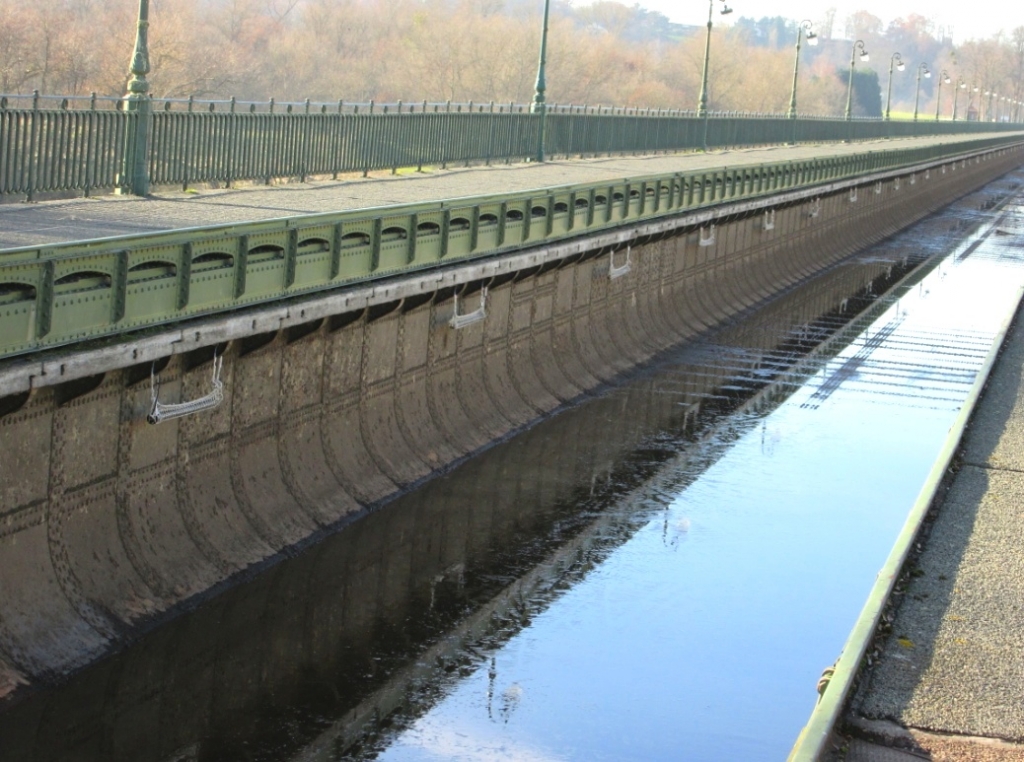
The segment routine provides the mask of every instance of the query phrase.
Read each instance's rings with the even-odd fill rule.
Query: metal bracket
[[[910,184],[912,185],[916,184],[916,174],[912,174],[910,177]]]
[[[769,231],[775,229],[775,220],[776,212],[775,208],[770,210],[766,210],[764,214],[763,227],[763,231]]]
[[[178,418],[218,407],[224,398],[223,383],[220,378],[223,362],[223,357],[218,357],[215,351],[213,360],[212,377],[212,390],[208,394],[194,400],[180,403],[162,405],[159,401],[159,379],[151,367],[151,390],[152,406],[146,420],[151,424],[157,424],[163,421]]]
[[[875,194],[877,195],[882,193],[883,191],[883,185],[882,181],[878,181],[875,186]]]
[[[615,249],[611,251],[609,259],[609,279],[614,280],[625,275],[631,271],[631,245],[627,245],[626,260],[623,265],[616,267],[614,263]]]
[[[855,187],[850,190],[849,199],[851,203],[857,202],[858,198],[858,189]]]
[[[894,190],[899,190],[901,186],[900,177],[896,177],[893,182],[893,186]]]
[[[700,229],[700,234],[699,245],[703,247],[712,246],[715,242],[715,225],[711,224],[709,229],[702,227]],[[705,230],[709,230],[706,236],[705,234]]]
[[[487,287],[481,288],[480,305],[474,312],[460,315],[458,311],[459,307],[459,297],[457,293],[454,297],[454,308],[453,315],[449,323],[452,328],[457,329],[461,329],[486,318],[486,307]]]
[[[812,203],[812,205],[807,215],[811,218],[815,218],[819,216],[821,209],[821,203],[820,198],[815,198]]]

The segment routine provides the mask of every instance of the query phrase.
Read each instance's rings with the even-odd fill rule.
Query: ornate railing
[[[150,185],[230,184],[240,181],[267,182],[275,178],[295,178],[456,164],[523,161],[537,155],[541,119],[526,106],[513,104],[394,103],[240,103],[236,101],[155,100],[143,111],[124,111],[118,99],[46,97],[35,96],[0,96],[0,196],[104,190],[145,193]],[[1011,126],[1005,123],[921,121],[844,120],[826,117],[788,119],[780,115],[712,113],[706,121],[687,111],[577,106],[548,106],[543,154],[550,157],[676,151],[755,145],[1002,131]],[[146,151],[145,161],[137,162],[127,155],[141,145]],[[137,140],[138,130],[144,130],[144,141]]]

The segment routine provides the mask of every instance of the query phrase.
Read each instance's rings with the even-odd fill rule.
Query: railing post
[[[148,159],[148,135],[151,116],[151,101],[148,93],[149,87],[146,75],[150,70],[148,51],[148,10],[149,0],[139,0],[139,12],[136,41],[130,70],[131,78],[128,83],[124,104],[126,115],[124,148],[121,173],[116,191],[121,194],[144,196],[149,192]]]
[[[41,116],[39,112],[39,90],[35,89],[33,93],[32,106],[32,115],[29,125],[29,146],[28,150],[26,200],[32,202],[34,197],[38,159],[37,154],[37,135],[41,130]]]

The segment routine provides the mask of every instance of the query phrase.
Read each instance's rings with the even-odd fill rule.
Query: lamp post
[[[854,44],[851,52],[850,67],[848,86],[848,94],[845,115],[845,120],[850,121],[852,117],[852,92],[854,72],[854,68],[857,57],[857,51],[860,50],[860,60],[866,63],[869,59],[869,54],[865,49],[865,45],[863,41],[858,39]]]
[[[891,57],[888,78],[886,105],[884,120],[890,121],[890,109],[893,71],[895,66],[895,69],[901,72],[905,71],[905,64],[902,60],[900,52],[895,52]]]
[[[789,119],[796,119],[797,115],[797,92],[798,70],[801,41],[805,31],[808,45],[815,46],[818,42],[817,35],[811,30],[812,24],[810,20],[804,20],[798,24],[792,91],[788,115]]]
[[[992,121],[992,106],[993,98],[997,95],[994,91],[990,90],[983,93],[988,96],[989,99],[985,114],[985,121]]]
[[[951,80],[946,70],[942,70],[939,76],[937,85],[936,96],[936,102],[935,121],[938,122],[940,118],[940,110],[941,86],[943,83],[950,84]]]
[[[698,116],[704,120],[704,127],[703,150],[707,152],[708,116],[708,87],[710,44],[711,39],[714,0],[709,0],[709,13],[707,25],[707,33],[703,66],[702,81],[698,107]],[[733,11],[727,4],[725,0],[719,0],[723,5],[720,14],[725,16]]]
[[[124,111],[135,114],[135,120],[127,120],[121,175],[116,192],[147,196],[149,185],[146,163],[148,133],[148,123],[151,110],[151,102],[149,96],[149,84],[146,77],[150,70],[148,48],[149,0],[139,0],[139,9],[136,38],[130,69],[130,76],[124,101]]]
[[[537,162],[544,162],[545,158],[544,150],[545,144],[546,118],[546,82],[545,78],[547,38],[550,4],[550,0],[545,0],[543,17],[541,43],[539,57],[538,72],[535,87],[535,95],[531,110],[539,115],[538,143],[535,158]]]
[[[967,119],[970,120],[970,113],[971,105],[973,102],[973,94],[980,91],[980,87],[976,86],[969,86],[968,91]],[[980,121],[980,112],[978,115],[978,121]],[[979,113],[980,111],[980,101],[979,103]]]
[[[916,123],[918,119],[919,109],[920,86],[922,74],[925,78],[930,78],[931,74],[926,63],[922,62],[917,67],[916,93],[915,98],[915,107],[913,119]]]
[[[952,115],[952,121],[955,122],[957,114],[958,92],[961,89],[966,89],[967,86],[962,77],[958,77],[957,85],[954,88],[954,97]]]

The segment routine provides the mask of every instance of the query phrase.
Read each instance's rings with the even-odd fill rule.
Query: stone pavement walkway
[[[28,203],[0,204],[0,249],[212,225],[236,223],[306,214],[503,193],[707,168],[733,167],[891,149],[968,141],[998,133],[977,134],[839,143],[744,148],[703,153],[684,153],[569,160],[437,170],[420,174],[393,176],[383,171],[365,179],[358,176],[337,180],[188,192],[161,192],[150,197],[108,196]]]
[[[853,735],[845,762],[875,762],[928,759],[937,761],[998,762],[1024,759],[1024,462],[1024,316],[1019,312],[961,445],[959,468],[933,514],[934,519],[879,657],[864,677],[844,719],[844,728]]]

